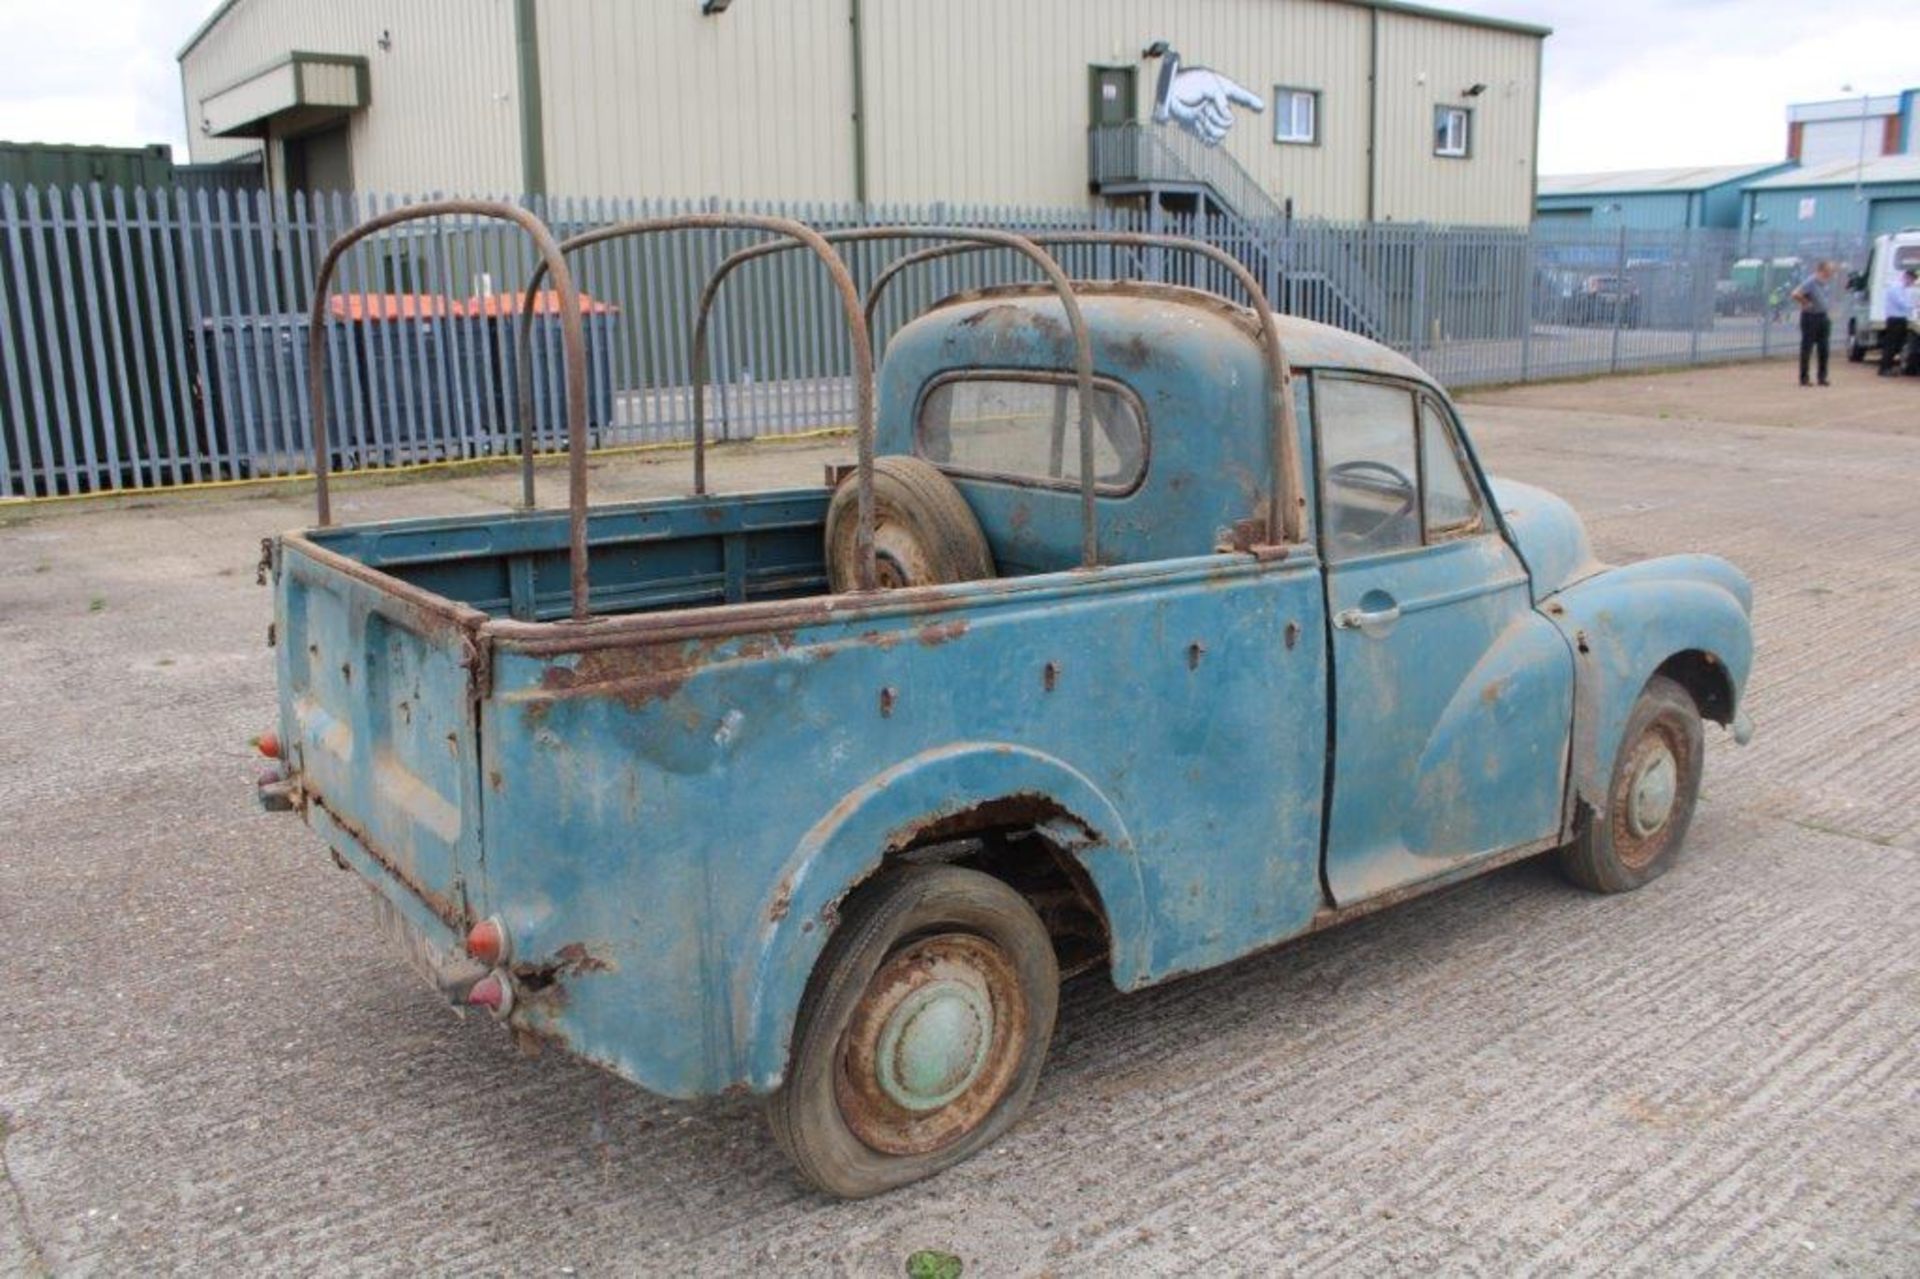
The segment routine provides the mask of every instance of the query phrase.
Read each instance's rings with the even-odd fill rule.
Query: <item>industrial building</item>
[[[519,194],[1057,207],[1150,201],[1260,216],[1519,226],[1532,218],[1543,28],[1384,0],[636,0],[225,0],[178,54],[193,159],[208,162],[260,151],[273,189],[352,189],[403,194]]]
[[[1744,196],[1745,224],[1754,231],[1863,234],[1874,235],[1920,225],[1920,155],[1895,155],[1859,161],[1851,159],[1792,169],[1747,185]]]
[[[1750,182],[1793,168],[1790,162],[1774,162],[1541,176],[1536,199],[1536,224],[1551,227],[1629,227],[1637,230],[1709,227],[1734,228],[1741,225],[1743,188]]]
[[[1920,153],[1920,90],[1907,89],[1894,94],[1857,96],[1831,100],[1792,104],[1788,108],[1787,158],[1810,168],[1846,161]]]

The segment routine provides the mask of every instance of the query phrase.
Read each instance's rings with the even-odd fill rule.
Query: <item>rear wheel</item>
[[[1059,975],[1051,940],[1040,918],[1020,894],[988,874],[950,866],[916,866],[889,873],[857,893],[816,966],[800,1012],[786,1081],[768,1104],[772,1134],[806,1180],[830,1194],[863,1198],[927,1177],[963,1161],[1004,1134],[1027,1107],[1044,1062],[1057,1011]]]
[[[1654,676],[1643,691],[1630,717],[1616,760],[1605,811],[1592,815],[1574,841],[1558,854],[1561,870],[1575,883],[1595,892],[1619,892],[1637,888],[1664,873],[1677,857],[1695,808],[1704,755],[1704,732],[1698,706],[1683,686],[1663,676]]]

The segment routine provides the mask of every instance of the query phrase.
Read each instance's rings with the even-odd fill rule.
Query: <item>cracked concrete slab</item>
[[[306,519],[303,495],[275,489],[0,514],[0,930],[11,958],[0,1013],[0,1154],[13,1195],[0,1194],[0,1272],[257,1271],[813,1272],[896,1275],[919,1247],[958,1253],[971,1275],[1231,1271],[1912,1274],[1920,1242],[1920,739],[1920,432],[1888,429],[1887,396],[1905,395],[1920,428],[1920,382],[1855,386],[1849,365],[1818,421],[1769,398],[1802,394],[1776,364],[1686,374],[1687,388],[1631,379],[1472,398],[1463,409],[1492,468],[1566,494],[1611,560],[1690,549],[1725,553],[1754,576],[1759,649],[1751,704],[1761,735],[1744,751],[1712,733],[1705,797],[1684,861],[1645,892],[1594,899],[1532,862],[1221,970],[1123,998],[1093,979],[1067,991],[1054,1052],[1031,1114],[996,1150],[933,1182],[866,1204],[831,1203],[794,1185],[751,1103],[669,1104],[560,1056],[519,1057],[491,1023],[450,1018],[374,934],[363,893],[297,822],[252,811],[248,739],[272,713],[267,597],[251,580],[259,536]],[[499,507],[516,484],[509,473],[341,488],[341,519]],[[811,480],[848,446],[723,450],[714,468],[722,489]],[[593,482],[607,497],[680,490],[686,457],[600,461]]]

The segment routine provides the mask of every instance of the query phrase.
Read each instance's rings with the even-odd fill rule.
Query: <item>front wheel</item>
[[[813,972],[800,1012],[786,1082],[768,1103],[772,1134],[806,1180],[828,1193],[850,1198],[868,1197],[948,1169],[993,1142],[1020,1117],[1032,1096],[1050,1043],[1058,1003],[1059,973],[1051,939],[1035,911],[1019,893],[990,875],[952,866],[915,866],[888,873],[855,894]]]
[[[1605,811],[1590,815],[1573,842],[1558,852],[1559,865],[1570,880],[1590,891],[1612,893],[1636,889],[1669,870],[1683,843],[1696,803],[1704,756],[1704,729],[1696,702],[1681,685],[1662,675],[1649,680],[1630,716],[1616,760]]]

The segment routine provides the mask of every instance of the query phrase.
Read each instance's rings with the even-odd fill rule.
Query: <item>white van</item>
[[[1864,360],[1869,352],[1879,348],[1886,321],[1886,289],[1903,271],[1909,269],[1920,271],[1920,227],[1907,227],[1898,231],[1880,236],[1874,241],[1865,270],[1852,277],[1848,283],[1855,293],[1863,295],[1862,303],[1848,323],[1848,358],[1856,363]]]

